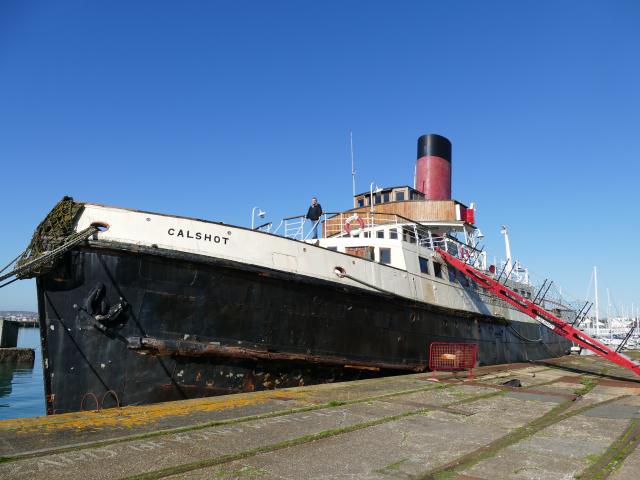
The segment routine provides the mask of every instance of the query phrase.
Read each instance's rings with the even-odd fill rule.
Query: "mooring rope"
[[[511,330],[513,334],[514,334],[522,340],[532,343],[539,343],[543,341],[543,339],[540,329],[540,338],[535,340],[529,339],[524,336],[517,331],[512,325],[508,324],[507,326],[509,330]],[[538,326],[539,330],[541,327],[539,324]]]
[[[22,276],[24,278],[32,271],[37,269],[45,264],[49,262],[53,262],[72,248],[80,244],[99,231],[98,227],[92,225],[81,231],[68,236],[60,246],[33,259],[22,263],[16,268],[4,275],[0,276],[0,282],[13,277],[17,277],[4,284],[0,285],[1,288],[14,282]]]

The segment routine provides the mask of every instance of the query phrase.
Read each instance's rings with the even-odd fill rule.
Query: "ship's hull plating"
[[[53,272],[37,279],[48,414],[118,405],[127,405],[340,380],[402,371],[428,364],[428,347],[433,341],[478,343],[480,364],[496,364],[540,359],[565,354],[570,343],[533,323],[507,322],[496,318],[434,307],[391,296],[279,271],[150,249],[136,251],[104,248],[96,245],[70,252]],[[146,350],[135,343],[142,337],[173,345],[196,345],[201,349]],[[259,359],[247,355],[221,354],[218,349],[264,352]],[[336,358],[359,368],[344,368]],[[215,350],[214,354],[202,354],[207,349]]]

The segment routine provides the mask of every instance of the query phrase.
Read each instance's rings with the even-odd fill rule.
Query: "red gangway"
[[[522,312],[530,316],[555,333],[562,336],[575,343],[614,363],[630,370],[640,376],[640,364],[628,357],[617,352],[557,317],[540,306],[528,300],[494,279],[486,275],[440,248],[434,249],[442,256],[445,261],[482,287],[513,306]]]

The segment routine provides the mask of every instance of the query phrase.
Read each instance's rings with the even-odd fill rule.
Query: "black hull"
[[[55,270],[37,279],[48,414],[119,405],[142,404],[193,397],[359,378],[427,368],[429,344],[434,341],[478,343],[480,364],[494,364],[543,359],[567,353],[570,342],[534,324],[513,322],[420,304],[403,299],[292,274],[153,249],[131,251],[110,249],[97,244],[70,252]],[[146,350],[135,343],[139,338],[151,338],[183,349]],[[261,353],[257,356],[219,353],[223,349]],[[122,298],[123,311],[116,309]]]

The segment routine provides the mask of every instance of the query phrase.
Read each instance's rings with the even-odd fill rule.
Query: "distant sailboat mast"
[[[594,292],[595,298],[595,320],[596,332],[596,336],[599,336],[600,333],[599,328],[599,309],[598,298],[597,275],[597,269],[595,265],[594,267],[594,286],[595,294]]]

